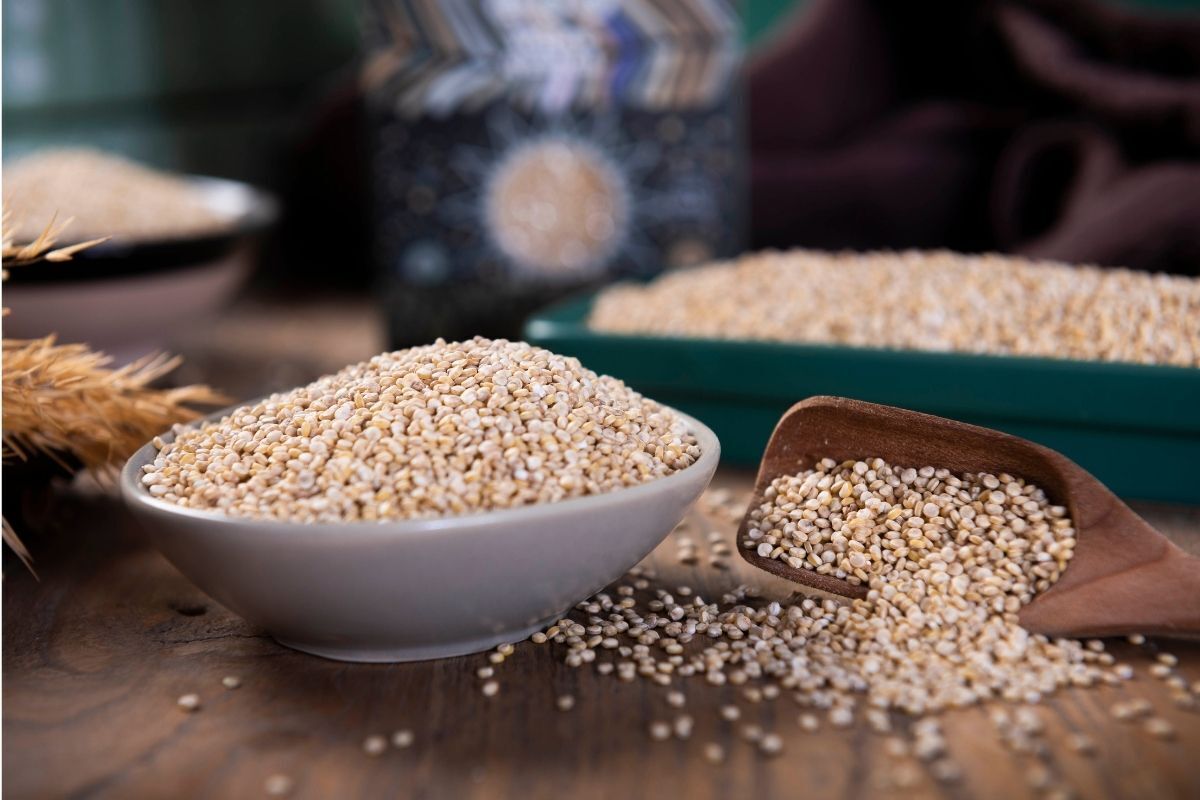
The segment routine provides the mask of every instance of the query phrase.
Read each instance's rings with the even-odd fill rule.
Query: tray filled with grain
[[[832,253],[793,251],[762,253],[664,275],[646,284],[622,284],[550,307],[528,320],[526,339],[578,358],[708,423],[722,439],[728,461],[756,464],[777,418],[796,400],[819,394],[840,395],[937,414],[1012,433],[1063,452],[1123,496],[1140,499],[1200,503],[1200,487],[1189,473],[1200,443],[1200,279],[990,255],[969,256],[947,252]]]

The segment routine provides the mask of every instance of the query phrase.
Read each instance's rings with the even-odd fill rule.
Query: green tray
[[[834,346],[616,335],[593,332],[585,326],[593,296],[556,304],[532,317],[525,326],[525,339],[554,351],[578,357],[589,369],[617,376],[641,392],[702,420],[720,436],[725,463],[756,465],[776,421],[791,404],[815,394],[838,395],[914,409],[1009,432],[1061,451],[1126,498],[1200,504],[1200,369],[1038,358],[855,348]]]

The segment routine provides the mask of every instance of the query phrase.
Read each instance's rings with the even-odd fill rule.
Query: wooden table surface
[[[203,595],[140,539],[116,503],[104,496],[74,491],[56,494],[34,543],[39,579],[9,565],[3,587],[3,776],[5,797],[214,798],[264,797],[270,776],[287,775],[291,797],[554,798],[1040,797],[1029,785],[1040,764],[1080,798],[1200,798],[1200,711],[1174,708],[1163,683],[1146,672],[1157,648],[1174,652],[1189,683],[1200,680],[1200,645],[1160,641],[1141,647],[1110,640],[1111,651],[1137,667],[1137,678],[1122,687],[1062,691],[1036,708],[1046,727],[1044,754],[1016,755],[1000,742],[981,708],[942,715],[950,752],[965,772],[956,784],[937,783],[924,764],[912,761],[913,786],[895,786],[897,762],[860,717],[853,728],[806,733],[796,723],[800,710],[786,692],[776,700],[751,703],[734,687],[715,688],[695,679],[682,685],[696,730],[688,741],[651,742],[647,725],[683,713],[665,703],[667,689],[644,682],[625,684],[588,666],[570,669],[556,646],[521,643],[497,672],[500,694],[485,698],[474,671],[488,662],[485,655],[401,665],[357,665],[329,661],[288,650]],[[687,583],[709,598],[745,580],[762,587],[767,598],[787,596],[792,587],[736,562],[732,572],[679,565],[670,539],[649,558],[665,588]],[[1114,702],[1144,696],[1178,731],[1173,741],[1153,738],[1136,723],[1116,721],[1109,712]],[[1140,507],[1147,517],[1188,550],[1200,553],[1200,510]],[[748,722],[780,734],[786,744],[782,756],[767,760],[736,734]],[[364,738],[404,728],[414,731],[414,745],[372,757],[363,750]],[[732,542],[735,523],[694,513],[692,536],[704,554],[704,533],[716,529]],[[1078,755],[1065,745],[1070,732],[1087,732],[1098,744],[1095,756]],[[749,491],[748,474],[722,470],[716,484],[736,493]],[[716,766],[701,757],[706,742],[724,744],[728,760]],[[717,709],[732,702],[743,710],[739,724],[723,721]],[[199,694],[201,709],[189,714],[176,706],[178,696]],[[557,711],[554,699],[565,693],[577,698],[573,711]],[[240,689],[223,688],[224,676],[240,677]],[[354,355],[344,348],[335,355],[342,364]],[[910,722],[896,715],[894,725],[903,732]]]
[[[52,545],[38,555],[39,580],[11,568],[4,580],[3,703],[3,777],[6,797],[263,797],[269,775],[288,775],[294,797],[734,797],[1035,797],[1026,780],[1038,758],[1015,755],[1000,743],[982,709],[943,715],[950,751],[966,773],[957,785],[938,784],[922,766],[915,785],[900,793],[891,784],[897,763],[861,719],[850,729],[805,733],[796,722],[800,708],[787,696],[752,704],[734,687],[713,688],[697,679],[682,685],[697,728],[689,741],[651,742],[648,723],[682,713],[665,703],[667,689],[643,682],[628,684],[562,663],[558,647],[524,642],[497,671],[500,694],[485,698],[474,671],[488,663],[485,655],[403,665],[348,665],[290,651],[204,596],[132,533],[119,507],[104,498],[68,496],[56,502]],[[1041,761],[1079,797],[1200,798],[1200,713],[1173,708],[1162,683],[1146,674],[1155,645],[1178,655],[1188,681],[1200,680],[1200,646],[1158,641],[1140,649],[1119,640],[1110,647],[1138,667],[1138,677],[1123,688],[1061,691],[1039,707],[1049,749]],[[677,564],[673,536],[649,558],[666,588],[688,584],[710,597],[745,580],[764,587],[767,597],[787,595],[790,587],[737,562],[729,573]],[[1115,721],[1108,711],[1115,701],[1146,696],[1179,733],[1174,741],[1155,740],[1134,723]],[[1192,551],[1200,550],[1200,512],[1150,509],[1147,514]],[[783,736],[785,751],[768,760],[736,735],[740,725],[752,722]],[[411,728],[415,745],[371,758],[361,747],[366,736]],[[1078,756],[1063,744],[1072,731],[1087,731],[1100,746],[1095,757]],[[694,512],[696,531],[719,530],[731,540],[735,525]],[[701,757],[706,742],[720,742],[729,754],[726,763],[714,766]],[[717,482],[737,492],[749,489],[748,475],[724,471]],[[717,709],[728,702],[741,706],[744,716],[736,726],[721,720]],[[192,714],[178,709],[175,700],[186,692],[199,694],[203,707]],[[554,700],[563,693],[577,697],[573,711],[558,711]],[[227,674],[242,679],[236,691],[221,686]]]

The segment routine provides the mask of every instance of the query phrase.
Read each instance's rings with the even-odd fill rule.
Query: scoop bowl
[[[332,659],[367,662],[410,661],[469,654],[528,636],[625,573],[663,540],[709,484],[719,460],[720,444],[711,430],[692,418],[680,414],[698,440],[702,455],[688,468],[644,484],[560,502],[455,517],[399,521],[302,524],[250,519],[191,509],[152,497],[141,483],[142,469],[157,453],[150,443],[133,455],[122,470],[121,491],[131,511],[160,551],[188,578],[210,596],[289,647]]]
[[[956,473],[1005,472],[1025,478],[1041,487],[1052,501],[1068,508],[1076,531],[1075,554],[1056,583],[1021,609],[1018,620],[1026,630],[1053,636],[1110,636],[1136,633],[1186,638],[1200,637],[1200,559],[1181,550],[1131,510],[1093,476],[1057,452],[1015,436],[917,412],[844,398],[819,396],[797,403],[781,418],[764,452],[754,494],[738,533],[739,544],[746,539],[751,513],[762,503],[765,491],[777,476],[799,472],[825,457],[841,460],[878,456],[895,465],[944,467]],[[868,587],[803,568],[798,569],[740,546],[738,550],[748,563],[796,583],[852,598],[866,597]]]

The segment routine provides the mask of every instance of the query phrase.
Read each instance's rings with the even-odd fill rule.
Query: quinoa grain
[[[174,504],[236,516],[309,523],[441,517],[544,503],[608,492],[663,477],[692,464],[700,455],[698,444],[678,415],[627,388],[621,381],[586,370],[579,362],[521,342],[478,338],[458,343],[443,342],[384,354],[304,386],[237,409],[221,419],[194,427],[176,426],[176,435],[143,470],[142,483],[158,498]]]
[[[272,796],[285,796],[289,794],[293,787],[293,781],[289,776],[279,773],[268,776],[264,783],[264,790],[267,795]]]
[[[1090,756],[1095,754],[1096,748],[1094,741],[1088,735],[1081,733],[1073,733],[1067,737],[1067,743],[1070,749],[1079,754]]]
[[[760,751],[763,755],[770,757],[776,756],[782,753],[784,745],[781,737],[777,734],[771,733],[762,736],[758,743]]]
[[[922,252],[832,253],[799,250],[750,254],[739,259],[666,274],[645,285],[613,285],[598,296],[587,324],[603,332],[708,338],[830,343],[860,347],[944,351],[1200,366],[1200,280],[1189,277],[1028,260],[998,255],[962,255],[944,251]]]
[[[1144,726],[1146,732],[1160,739],[1170,739],[1175,737],[1175,730],[1171,723],[1165,719],[1158,717],[1151,717],[1145,721]]]

